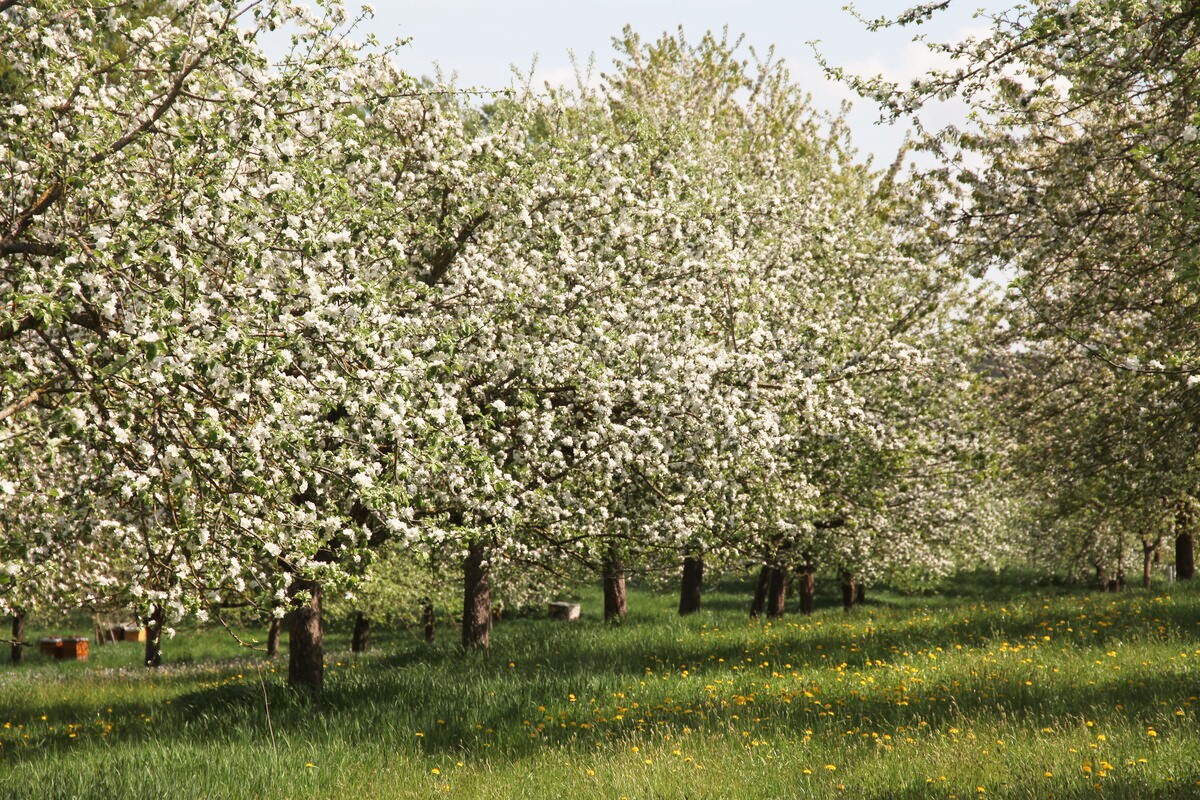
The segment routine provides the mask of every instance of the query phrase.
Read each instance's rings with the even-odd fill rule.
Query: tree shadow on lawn
[[[903,726],[936,749],[946,727],[1004,723],[1036,730],[1048,725],[1063,733],[1089,719],[1098,722],[1163,719],[1162,701],[1174,709],[1194,691],[1194,675],[1185,670],[1138,676],[1134,683],[1117,676],[1092,686],[1024,685],[1016,675],[999,685],[928,684],[924,689],[938,700],[902,708],[880,693],[856,696],[851,685],[832,686],[813,699],[761,691],[743,706],[735,702],[733,692],[711,696],[702,680],[665,698],[652,685],[641,687],[637,673],[606,671],[581,685],[579,672],[519,671],[490,659],[446,657],[396,668],[383,659],[342,679],[333,679],[320,703],[305,700],[279,684],[268,684],[272,724],[278,737],[292,748],[325,742],[462,757],[512,759],[528,757],[548,747],[589,750],[602,743],[626,742],[649,733],[687,728],[736,737],[731,725],[752,729],[755,736],[798,740],[807,728],[818,741],[841,742],[848,727],[882,731]],[[79,754],[81,749],[135,748],[144,742],[270,746],[261,686],[240,682],[187,693],[154,709],[155,725],[137,723],[146,707],[137,703],[114,704],[107,717],[119,723],[104,740],[92,735],[69,741],[63,733],[37,733],[21,747],[4,747],[0,761],[16,764],[26,760]],[[1166,789],[1117,793],[1116,775],[1104,784],[1104,797],[1194,797]],[[924,784],[911,784],[877,797],[916,798],[930,796]],[[1176,728],[1159,723],[1160,744],[1184,734],[1189,719]],[[853,740],[863,759],[878,758],[876,744]],[[1034,784],[1038,796],[1063,787]],[[439,674],[445,667],[456,668],[454,677]],[[614,718],[618,705],[625,710],[624,720]],[[613,700],[612,692],[624,692],[624,699]],[[547,727],[530,737],[539,722]],[[589,703],[600,694],[598,707]]]
[[[960,672],[938,681],[928,672],[902,696],[894,686],[910,677],[880,666],[880,662],[925,665],[906,656],[960,643],[967,650],[1028,641],[1064,620],[1065,610],[1026,605],[1018,615],[971,614],[978,604],[965,602],[878,623],[864,608],[848,615],[837,611],[754,624],[712,613],[645,624],[636,613],[627,625],[573,624],[523,619],[498,626],[491,653],[464,653],[455,645],[397,641],[395,652],[356,659],[331,652],[325,695],[311,701],[282,686],[283,672],[261,676],[249,664],[238,681],[229,674],[167,703],[135,700],[105,704],[113,710],[82,710],[114,724],[102,741],[83,719],[79,739],[68,739],[66,729],[42,731],[41,713],[62,724],[80,719],[81,706],[67,697],[44,708],[12,708],[3,719],[31,730],[31,739],[0,751],[8,762],[91,746],[108,747],[173,737],[195,741],[267,742],[268,718],[277,735],[292,740],[387,742],[395,748],[522,757],[548,745],[583,746],[662,727],[730,732],[734,715],[766,732],[786,736],[804,729],[839,738],[847,726],[924,728],[1003,721],[1037,728],[1081,724],[1081,720],[1162,720],[1163,708],[1185,707],[1195,688],[1194,672],[1183,662],[1160,664],[1077,687],[1013,660],[994,664],[965,680]],[[1086,622],[1106,621],[1077,645],[1103,650],[1153,630],[1154,641],[1194,649],[1195,604],[1155,605],[1151,595],[1129,596],[1111,608],[1112,595],[1097,595]],[[847,678],[865,667],[877,681],[870,689],[837,677],[839,664]],[[174,686],[195,685],[196,674],[163,672],[161,679]],[[1091,659],[1098,654],[1082,649],[1072,657]]]

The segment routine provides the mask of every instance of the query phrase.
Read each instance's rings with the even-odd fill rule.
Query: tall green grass
[[[584,591],[585,620],[569,624],[529,618],[500,623],[487,654],[461,654],[449,629],[432,648],[404,630],[377,632],[374,652],[354,658],[339,631],[332,631],[325,695],[316,703],[294,696],[284,685],[285,666],[239,649],[223,631],[185,631],[166,644],[167,669],[141,669],[137,644],[96,647],[88,663],[56,663],[34,655],[26,665],[0,668],[0,786],[13,798],[340,798],[451,797],[806,798],[1200,798],[1200,735],[1195,722],[1200,682],[1200,587],[1182,585],[1113,595],[1046,587],[1020,589],[967,577],[941,595],[916,597],[874,591],[867,605],[845,615],[827,599],[815,615],[756,623],[746,619],[748,586],[729,582],[706,595],[704,612],[684,619],[673,614],[675,597],[646,590],[631,593],[631,617],[620,627],[598,621],[599,595]]]

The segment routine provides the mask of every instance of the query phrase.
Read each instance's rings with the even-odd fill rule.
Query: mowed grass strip
[[[1200,737],[1196,717],[1200,680],[1200,587],[1182,584],[1114,594],[987,587],[976,592],[965,578],[956,594],[916,598],[879,592],[848,615],[828,604],[812,616],[755,623],[746,619],[746,585],[730,582],[706,595],[706,611],[681,620],[669,592],[635,591],[627,623],[608,627],[592,616],[573,624],[521,618],[497,625],[490,654],[461,654],[450,640],[430,647],[404,631],[379,631],[374,653],[352,657],[334,632],[325,696],[316,704],[296,697],[284,685],[285,666],[239,650],[223,630],[186,630],[166,645],[167,669],[143,670],[137,644],[96,647],[88,663],[56,663],[33,654],[25,665],[0,667],[0,776],[8,797],[337,798],[453,797],[812,798],[1200,798]],[[585,610],[597,610],[599,597],[585,593]]]

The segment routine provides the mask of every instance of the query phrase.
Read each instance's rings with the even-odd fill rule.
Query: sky
[[[814,41],[829,63],[859,74],[878,74],[905,82],[939,63],[923,44],[912,41],[917,32],[937,41],[953,41],[988,28],[988,19],[974,17],[975,12],[998,13],[1013,4],[1002,0],[954,0],[948,9],[920,28],[871,33],[837,0],[472,0],[438,0],[410,3],[376,0],[374,17],[365,27],[383,42],[405,37],[410,41],[396,56],[400,67],[416,75],[456,74],[458,85],[500,90],[514,81],[513,67],[525,76],[533,69],[534,85],[574,83],[571,53],[584,65],[593,54],[599,72],[612,67],[612,40],[628,24],[646,40],[682,27],[687,38],[697,41],[705,31],[728,29],[731,37],[744,36],[744,44],[762,52],[773,45],[795,79],[812,96],[815,107],[832,112],[845,100],[856,100],[849,120],[855,143],[864,156],[872,155],[879,166],[890,163],[904,136],[903,125],[879,126],[879,112],[867,101],[857,99],[849,89],[825,79],[809,43]],[[864,17],[894,16],[911,4],[905,0],[860,0],[855,7]],[[935,112],[939,121],[950,122],[962,109],[948,106]]]

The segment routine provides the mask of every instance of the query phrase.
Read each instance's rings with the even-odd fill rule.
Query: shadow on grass
[[[157,674],[146,688],[162,692],[87,710],[67,695],[44,708],[14,707],[4,720],[32,731],[22,747],[4,749],[3,758],[12,763],[78,748],[120,746],[173,737],[183,741],[265,744],[273,732],[284,741],[386,742],[427,752],[526,757],[547,746],[584,747],[659,728],[729,731],[733,712],[765,733],[787,737],[808,728],[819,736],[840,737],[847,727],[923,727],[930,739],[941,726],[1009,721],[1035,727],[1079,724],[1083,718],[1150,721],[1195,693],[1195,673],[1181,664],[1159,665],[1083,685],[1044,681],[1015,662],[982,667],[972,678],[929,676],[902,696],[888,692],[906,677],[879,667],[880,661],[902,665],[919,653],[956,644],[975,652],[1041,637],[1067,620],[1079,628],[1079,656],[1137,639],[1194,647],[1197,603],[1157,604],[1152,594],[1072,596],[1070,610],[1039,594],[1024,593],[1015,609],[983,608],[974,589],[938,603],[937,611],[887,609],[889,595],[879,591],[879,605],[846,614],[828,608],[809,618],[791,617],[758,625],[730,615],[723,603],[740,608],[746,584],[722,584],[699,614],[682,619],[649,602],[622,626],[520,619],[497,627],[492,652],[463,654],[451,641],[428,646],[409,636],[392,637],[389,651],[355,659],[342,652],[330,653],[325,696],[312,701],[283,687],[284,671],[260,673],[256,663],[200,678],[189,668]],[[79,720],[81,710],[110,728],[101,736],[85,722],[74,739],[66,726],[44,731],[41,718]],[[869,692],[829,675],[840,664],[842,674],[872,668],[879,681]],[[1102,796],[1188,797],[1173,788],[1121,795],[1121,784],[1109,781]],[[897,786],[887,797],[928,797],[926,785]],[[802,695],[813,684],[804,673],[824,674],[814,698]],[[713,691],[715,680],[732,681]],[[668,673],[670,684],[655,683]]]

